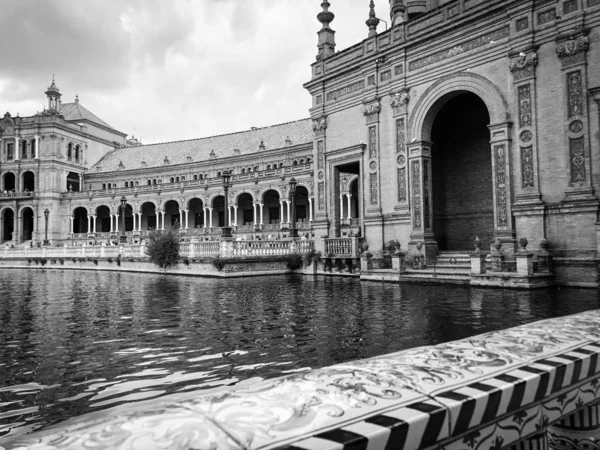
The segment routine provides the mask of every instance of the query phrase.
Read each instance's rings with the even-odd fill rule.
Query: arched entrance
[[[151,202],[147,202],[142,204],[141,209],[142,216],[141,223],[141,230],[155,230],[157,227],[157,218],[156,209],[155,205]]]
[[[9,172],[4,175],[3,180],[3,191],[6,192],[11,192],[15,190],[15,176],[13,173]]]
[[[264,224],[276,224],[280,223],[281,215],[280,197],[278,192],[274,190],[268,190],[263,194],[264,214]]]
[[[34,226],[34,213],[32,209],[27,207],[21,211],[22,217],[22,223],[21,242],[27,241],[31,240],[33,236]]]
[[[253,197],[248,193],[243,193],[238,196],[237,203],[238,208],[237,213],[237,219],[234,223],[238,225],[252,225],[254,222],[254,210]]]
[[[181,226],[180,217],[179,206],[177,202],[173,200],[169,200],[165,205],[164,209],[165,213],[165,230],[169,230],[176,225]]]
[[[212,206],[213,210],[210,224],[211,223],[213,227],[224,227],[225,225],[224,215],[225,207],[224,203],[225,203],[223,195],[219,195],[214,198],[212,202]]]
[[[5,242],[12,241],[13,237],[14,227],[14,212],[11,208],[6,208],[2,213],[2,227],[3,225],[2,234],[2,241]]]
[[[298,186],[296,190],[296,222],[309,222],[309,197],[308,190],[303,186]]]
[[[73,228],[73,232],[77,234],[82,233],[89,233],[88,226],[88,216],[87,211],[84,207],[79,207],[74,210],[73,215],[74,219]]]
[[[107,233],[111,231],[111,214],[110,210],[108,206],[103,205],[96,208],[96,232],[103,233]]]
[[[471,73],[461,72],[440,79],[429,87],[419,98],[409,119],[406,138],[407,148],[406,154],[409,177],[409,198],[412,227],[408,251],[422,243],[426,263],[435,260],[439,248],[453,250],[472,250],[475,236],[480,236],[486,247],[493,238],[499,238],[508,245],[502,249],[510,252],[516,242],[511,208],[512,202],[510,161],[512,132],[508,104],[499,88],[483,76]]]
[[[29,171],[28,171],[23,174],[22,179],[23,180],[22,185],[22,190],[25,192],[34,192],[35,188],[35,176],[33,172]]]
[[[70,191],[75,192],[79,192],[80,190],[80,179],[78,174],[74,172],[69,172],[67,175],[67,190]]]
[[[204,205],[201,199],[197,198],[192,198],[189,203],[189,214],[190,218],[189,220],[188,227],[198,228],[202,228],[205,224],[204,213]]]
[[[439,250],[472,250],[475,236],[479,236],[483,243],[484,248],[488,248],[494,236],[494,207],[492,162],[490,147],[489,114],[485,104],[477,95],[467,92],[457,94],[453,93],[450,99],[442,98],[443,105],[434,118],[431,135],[433,230]]]

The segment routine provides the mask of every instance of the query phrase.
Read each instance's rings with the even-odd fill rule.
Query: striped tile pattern
[[[456,388],[436,393],[431,400],[420,402],[374,416],[361,422],[325,432],[297,442],[285,448],[289,450],[301,449],[305,450],[332,449],[374,450],[379,449],[417,450],[429,447],[446,438],[458,438],[481,426],[492,423],[498,418],[512,414],[558,393],[571,386],[600,373],[599,357],[600,342],[593,342],[557,355],[544,357],[504,373]],[[545,437],[539,436],[511,445],[510,450],[533,450],[546,448]],[[577,424],[582,426],[597,420],[600,409],[598,405],[589,416],[580,411],[568,417],[569,426]]]

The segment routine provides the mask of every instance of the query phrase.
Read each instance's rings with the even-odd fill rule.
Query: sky
[[[72,102],[78,93],[81,104],[118,130],[141,139],[144,144],[197,138],[233,132],[307,118],[311,97],[302,85],[310,79],[310,64],[315,61],[317,37],[321,24],[316,20],[322,0],[2,0],[0,46],[2,57],[0,68],[0,113],[27,116],[42,110],[47,103],[45,92],[54,75],[64,103]],[[336,31],[336,50],[342,50],[366,38],[369,0],[330,0],[330,9],[336,16],[330,27]],[[389,19],[388,0],[375,1],[378,18]],[[378,31],[383,31],[386,27],[381,23]]]

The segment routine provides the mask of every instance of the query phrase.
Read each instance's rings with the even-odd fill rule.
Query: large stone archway
[[[460,247],[454,249],[463,250],[473,249],[469,242],[477,235],[484,235],[487,244],[496,237],[505,242],[514,242],[514,228],[511,217],[510,160],[510,126],[507,103],[497,86],[482,76],[470,73],[459,73],[439,79],[421,95],[410,117],[408,129],[408,163],[411,192],[411,215],[412,227],[410,247],[420,242],[424,243],[426,259],[434,260],[438,252],[438,238],[442,248]],[[439,120],[473,120],[473,115],[463,114],[460,110],[463,100],[472,106],[479,101],[480,109],[474,114],[487,114],[487,123],[470,128],[468,123],[460,125],[465,143],[441,131],[444,127]],[[433,189],[444,189],[444,182],[455,182],[458,180],[465,185],[460,189],[453,190],[463,198],[452,198],[451,212],[441,209],[444,201]],[[472,204],[461,211],[460,205],[473,200],[468,193],[482,189],[486,191],[476,200],[475,211]],[[469,158],[469,152],[476,152],[478,164],[474,164],[470,171],[462,167]],[[461,212],[465,214],[463,222],[476,225],[472,230],[459,225]],[[480,223],[468,221],[476,217],[478,213],[490,215]],[[455,160],[447,154],[440,158],[440,151],[449,151],[457,153]],[[491,178],[491,184],[479,183],[482,177]],[[435,156],[441,169],[434,172]],[[451,223],[447,220],[453,213],[457,220]],[[456,117],[447,111],[453,107],[456,113]],[[452,227],[451,236],[446,235]],[[435,137],[443,142],[434,142]],[[454,176],[445,176],[454,171]],[[466,172],[458,176],[458,171]]]

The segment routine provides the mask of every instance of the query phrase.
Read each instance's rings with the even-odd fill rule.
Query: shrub
[[[146,253],[149,257],[150,261],[162,268],[166,268],[177,263],[179,256],[179,239],[178,226],[174,226],[170,230],[164,231],[152,230],[148,236],[148,243],[146,247]]]
[[[98,265],[98,261],[99,260],[95,259],[93,261],[95,265]]]
[[[302,254],[298,253],[292,253],[287,255],[287,265],[288,269],[292,270],[296,270],[302,267],[303,262],[303,258]]]
[[[47,263],[47,259],[46,258],[42,258],[40,261],[41,265],[43,266]]]
[[[314,249],[304,254],[303,259],[304,264],[305,266],[309,266],[314,260],[318,261],[321,257],[321,253],[319,252],[315,252],[315,250]]]
[[[183,258],[183,262],[185,265],[189,265],[190,263],[189,259],[187,258]]]
[[[211,259],[211,264],[216,270],[221,271],[226,264],[226,263],[223,258],[219,255],[218,255]]]

